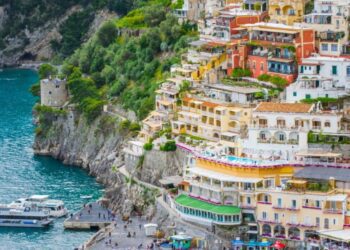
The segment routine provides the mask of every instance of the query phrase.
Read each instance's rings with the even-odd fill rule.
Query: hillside
[[[117,15],[125,15],[134,5],[134,0],[126,1],[98,0],[91,1],[83,0],[62,0],[58,1],[52,0],[0,0],[0,37],[4,39],[0,39],[0,65],[15,65],[24,60],[54,60],[59,61],[68,56],[93,34],[102,22]]]

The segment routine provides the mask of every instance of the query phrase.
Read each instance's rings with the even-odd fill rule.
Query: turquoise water
[[[31,111],[35,100],[28,91],[29,87],[37,81],[37,75],[34,71],[26,70],[16,70],[12,69],[0,71],[0,203],[6,203],[18,198],[34,194],[47,194],[56,199],[61,199],[65,201],[67,207],[70,211],[78,209],[85,202],[79,196],[84,195],[93,195],[93,199],[98,199],[102,193],[102,187],[84,171],[76,167],[62,165],[61,163],[48,157],[35,157],[31,148],[34,138],[34,129]],[[63,218],[55,221],[54,225],[47,229],[22,229],[0,228],[0,249],[72,249],[91,237],[93,232],[63,230]]]

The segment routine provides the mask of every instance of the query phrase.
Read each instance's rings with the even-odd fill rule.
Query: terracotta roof
[[[217,104],[209,102],[203,102],[202,106],[210,107],[214,108],[220,105],[218,104]]]
[[[189,97],[185,97],[181,99],[183,100],[181,101],[187,102],[189,102],[194,99]]]
[[[312,104],[296,103],[277,103],[267,102],[263,102],[259,104],[255,110],[255,111],[260,112],[271,112],[290,113],[309,113],[313,105]]]

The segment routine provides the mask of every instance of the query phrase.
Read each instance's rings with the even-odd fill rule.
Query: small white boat
[[[90,195],[84,195],[79,197],[82,199],[90,199],[94,196]]]
[[[34,195],[27,198],[21,198],[9,204],[10,209],[11,208],[19,208],[28,207],[35,210],[44,211],[48,211],[50,217],[62,217],[66,215],[67,215],[68,211],[65,207],[63,201],[50,199],[48,195]]]

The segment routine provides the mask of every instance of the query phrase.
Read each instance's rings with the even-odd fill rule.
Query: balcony
[[[301,209],[295,206],[291,206],[286,208],[288,211],[298,211]]]
[[[263,57],[268,57],[268,50],[266,49],[267,50],[255,49],[251,51],[250,51],[249,55]]]
[[[260,204],[267,205],[272,205],[272,202],[266,201],[259,201],[256,203]]]
[[[287,225],[293,227],[298,227],[300,224],[296,222],[294,222],[290,221],[292,222],[287,222]]]
[[[316,228],[319,226],[315,224],[303,223],[302,223],[301,222],[300,227],[305,228]]]
[[[283,210],[286,208],[280,205],[275,205],[277,206],[273,206],[273,209],[279,210]]]
[[[324,32],[320,32],[319,37],[320,40],[323,41],[331,41],[336,42],[341,39],[344,38],[345,34],[342,30],[342,32],[326,31]]]
[[[328,214],[342,214],[343,212],[343,210],[341,209],[325,209],[324,208],[323,213]]]
[[[294,43],[294,39],[293,36],[289,35],[285,35],[281,34],[277,35],[278,34],[269,34],[265,32],[261,32],[260,34],[254,33],[252,35],[250,40],[263,41],[274,43],[283,43],[292,44]]]
[[[266,218],[262,218],[257,220],[259,223],[270,224],[280,224],[282,223],[278,220],[269,220]]]
[[[291,75],[294,74],[294,71],[290,70],[281,69],[269,67],[268,70],[268,72],[271,72],[281,74]]]
[[[305,209],[310,209],[321,210],[321,207],[311,206],[313,205],[311,205],[306,204],[301,207]]]

